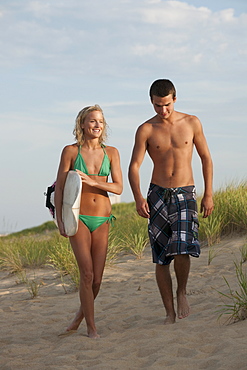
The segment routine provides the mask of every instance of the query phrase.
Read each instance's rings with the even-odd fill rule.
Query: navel
[[[161,147],[159,145],[155,148],[159,149]]]

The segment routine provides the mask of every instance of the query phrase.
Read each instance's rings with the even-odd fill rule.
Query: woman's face
[[[102,135],[104,127],[104,121],[102,113],[99,111],[93,111],[89,113],[88,114],[85,119],[81,126],[81,127],[84,131],[84,137],[89,139],[98,138]]]

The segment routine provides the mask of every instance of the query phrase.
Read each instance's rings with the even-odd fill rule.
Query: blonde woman
[[[99,338],[95,324],[94,313],[94,301],[99,291],[103,274],[107,252],[108,242],[109,225],[114,217],[111,213],[111,206],[107,191],[116,194],[121,194],[122,190],[122,175],[118,150],[113,147],[104,145],[107,135],[106,130],[107,126],[102,109],[97,105],[82,108],[78,114],[76,121],[74,132],[76,143],[65,147],[62,152],[57,178],[55,196],[56,215],[59,231],[62,236],[67,237],[62,220],[62,200],[64,185],[68,171],[75,170],[79,173],[82,183],[82,190],[78,232],[73,236],[69,237],[71,245],[77,261],[80,273],[80,286],[79,290],[80,302],[80,307],[72,323],[68,327],[66,331],[77,330],[84,317],[87,325],[87,333],[90,338]],[[108,182],[108,177],[111,173],[112,182]]]

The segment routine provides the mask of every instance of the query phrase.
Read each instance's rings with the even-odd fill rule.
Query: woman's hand
[[[66,238],[68,238],[68,235],[66,234],[63,222],[61,220],[60,222],[58,221],[57,223],[60,234],[62,236]]]
[[[76,172],[80,175],[82,182],[83,183],[84,183],[90,186],[94,186],[98,183],[97,182],[89,177],[89,176],[77,169],[76,168]]]

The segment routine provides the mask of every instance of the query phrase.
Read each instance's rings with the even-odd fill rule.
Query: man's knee
[[[179,254],[174,256],[174,261],[180,261],[185,262],[190,260],[190,255],[188,254]]]
[[[170,264],[166,265],[156,264],[156,275],[170,275]]]

